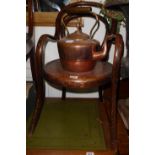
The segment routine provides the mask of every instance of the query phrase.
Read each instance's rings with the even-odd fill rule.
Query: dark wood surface
[[[102,63],[98,61],[94,70],[87,72],[78,73],[72,72],[72,74],[69,72],[64,70],[61,66],[59,61],[51,61],[45,65],[44,62],[44,55],[47,43],[50,41],[55,42],[60,39],[64,36],[64,26],[61,22],[66,10],[70,9],[72,7],[78,7],[87,6],[92,7],[92,6],[101,8],[104,6],[99,3],[93,2],[81,2],[77,3],[71,4],[65,7],[65,9],[60,12],[57,17],[56,24],[56,30],[54,36],[45,34],[40,37],[37,45],[35,58],[36,62],[36,77],[37,75],[36,82],[36,90],[37,94],[35,110],[34,110],[32,118],[29,129],[29,136],[31,137],[34,131],[39,119],[42,109],[44,103],[45,95],[45,81],[51,84],[59,85],[59,86],[67,88],[72,88],[77,90],[79,89],[90,89],[95,87],[98,89],[102,84],[109,83],[109,77],[112,88],[111,91],[111,105],[110,112],[108,118],[110,119],[106,119],[107,124],[109,124],[109,129],[104,129],[109,133],[110,137],[109,148],[116,151],[118,143],[117,138],[117,109],[116,105],[117,99],[117,92],[119,77],[119,73],[121,60],[123,53],[123,46],[124,48],[122,36],[118,34],[111,34],[107,33],[105,37],[104,41],[101,46],[101,49],[104,49],[104,53],[109,54],[109,42],[113,42],[115,45],[114,55],[112,67],[107,61],[102,62]],[[64,18],[68,21],[73,18],[82,17],[82,14],[75,16],[71,15],[71,18],[68,17]],[[88,16],[85,13],[84,16]],[[80,44],[79,47],[80,49]]]

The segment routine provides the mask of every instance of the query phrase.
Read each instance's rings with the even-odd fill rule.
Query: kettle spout
[[[112,39],[113,37],[114,39],[114,35],[108,35],[106,36],[100,51],[93,51],[92,53],[94,61],[95,60],[99,60],[103,59],[107,56],[108,52],[108,41]]]
[[[105,57],[107,54],[107,43],[101,51],[93,51],[93,60],[100,60],[104,58],[105,58]]]

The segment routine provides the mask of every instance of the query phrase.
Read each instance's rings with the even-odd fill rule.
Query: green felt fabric
[[[74,100],[70,99],[66,99],[66,101],[57,100],[53,100],[47,101],[45,102],[41,116],[36,129],[32,137],[30,138],[27,137],[27,148],[53,149],[78,149],[83,150],[87,149],[100,150],[105,150],[106,148],[104,138],[103,130],[100,123],[99,122],[99,114],[98,110],[97,101],[93,100],[91,101],[74,99]],[[28,127],[28,122],[27,125]]]

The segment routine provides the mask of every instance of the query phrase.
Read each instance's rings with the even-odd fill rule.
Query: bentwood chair
[[[36,104],[35,108],[30,125],[29,130],[29,136],[32,136],[39,119],[43,107],[45,96],[45,87],[44,83],[46,80],[49,84],[63,88],[75,90],[86,90],[100,87],[110,83],[112,85],[111,98],[111,102],[110,113],[107,113],[108,117],[107,122],[109,129],[104,129],[109,132],[110,138],[110,147],[115,149],[117,146],[117,136],[116,123],[117,112],[116,108],[117,90],[117,86],[119,79],[119,74],[120,64],[123,53],[123,49],[124,45],[121,35],[117,34],[112,34],[114,27],[110,28],[108,23],[106,19],[99,14],[97,14],[99,20],[101,24],[105,25],[105,37],[103,33],[104,40],[102,44],[106,50],[107,48],[105,57],[108,57],[110,50],[111,43],[115,45],[114,53],[113,62],[112,64],[108,62],[106,58],[101,61],[97,61],[96,65],[92,70],[88,72],[84,72],[80,73],[67,71],[63,68],[61,64],[60,59],[52,60],[45,64],[44,59],[46,46],[48,42],[56,42],[65,36],[65,28],[61,21],[66,25],[72,20],[80,17],[85,17],[93,19],[92,13],[82,12],[76,10],[82,10],[81,7],[91,7],[89,8],[95,7],[100,9],[105,6],[101,4],[96,2],[77,2],[68,5],[61,10],[58,14],[56,21],[56,27],[54,35],[49,34],[45,34],[41,36],[37,44],[36,53],[35,58],[36,56],[36,65],[37,85],[36,89],[37,95]],[[75,76],[79,78],[70,78]],[[101,107],[105,105],[101,102],[102,106]],[[54,50],[50,52],[55,52]]]

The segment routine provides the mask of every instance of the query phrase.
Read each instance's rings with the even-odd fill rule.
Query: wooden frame
[[[34,12],[34,26],[55,26],[55,22],[58,12]],[[80,22],[81,27],[83,24],[82,19],[78,19],[80,20],[74,20],[71,22],[69,23],[71,24],[67,25],[73,27],[78,26],[76,25]],[[28,13],[26,13],[26,25],[28,22]],[[70,0],[70,3],[76,2],[81,0]]]

